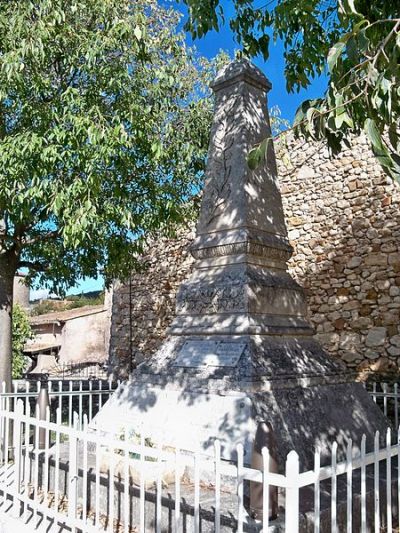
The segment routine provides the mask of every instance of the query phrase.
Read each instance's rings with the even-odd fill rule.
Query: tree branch
[[[391,38],[397,31],[400,26],[400,19],[396,19],[398,20],[389,33],[381,43],[376,54],[371,66],[375,67],[377,61],[380,55],[380,54],[384,53],[384,50]]]
[[[41,234],[34,237],[23,239],[22,238],[22,242],[23,246],[29,246],[41,241],[46,240],[50,240],[56,238],[60,236],[60,234],[58,230],[54,230],[45,234]]]
[[[48,266],[48,264],[47,263],[36,261],[38,262],[22,260],[18,262],[17,268],[26,268],[34,270],[38,272],[47,270]]]

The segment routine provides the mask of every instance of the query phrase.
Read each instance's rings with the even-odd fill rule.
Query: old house
[[[33,362],[31,372],[35,373],[46,372],[55,372],[76,366],[86,366],[104,364],[108,358],[109,332],[109,310],[107,305],[97,305],[77,308],[68,310],[58,311],[31,317],[30,322],[35,335],[33,339],[25,346],[25,354],[31,357]]]

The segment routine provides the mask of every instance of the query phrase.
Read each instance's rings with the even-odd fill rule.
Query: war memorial
[[[181,286],[177,296],[176,317],[169,331],[168,339],[154,356],[140,365],[130,380],[124,383],[98,415],[95,423],[100,430],[108,432],[127,422],[138,428],[155,441],[188,449],[199,447],[206,454],[217,438],[222,442],[223,457],[229,460],[239,441],[245,445],[247,463],[251,463],[252,447],[259,424],[267,423],[273,432],[277,451],[277,462],[281,466],[288,452],[294,449],[299,453],[302,469],[311,467],[315,448],[320,447],[323,460],[328,460],[332,441],[336,440],[342,454],[349,439],[357,444],[365,432],[370,446],[376,429],[384,434],[388,422],[361,384],[357,384],[341,362],[327,355],[313,337],[313,332],[307,320],[307,306],[302,288],[292,279],[287,270],[287,262],[291,254],[283,213],[273,146],[269,144],[266,163],[251,171],[247,161],[248,151],[270,133],[266,94],[272,86],[262,72],[247,60],[235,60],[218,74],[213,84],[216,101],[210,140],[205,186],[197,232],[191,251],[196,261],[193,276]]]

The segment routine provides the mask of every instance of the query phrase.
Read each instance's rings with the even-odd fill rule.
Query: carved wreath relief
[[[236,134],[237,126],[235,122],[235,111],[238,101],[238,97],[231,97],[228,102],[220,105],[215,118],[214,132],[211,142],[208,165],[208,181],[205,191],[205,195],[202,207],[202,216],[206,225],[210,224],[214,220],[223,213],[226,202],[231,193],[230,177],[232,172],[232,155],[230,152],[235,148]]]

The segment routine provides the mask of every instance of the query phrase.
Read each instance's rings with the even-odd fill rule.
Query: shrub
[[[12,360],[12,375],[13,379],[18,379],[22,377],[27,366],[28,358],[23,353],[23,348],[26,342],[33,337],[33,333],[29,321],[28,315],[20,305],[16,304],[13,307],[13,337]]]

